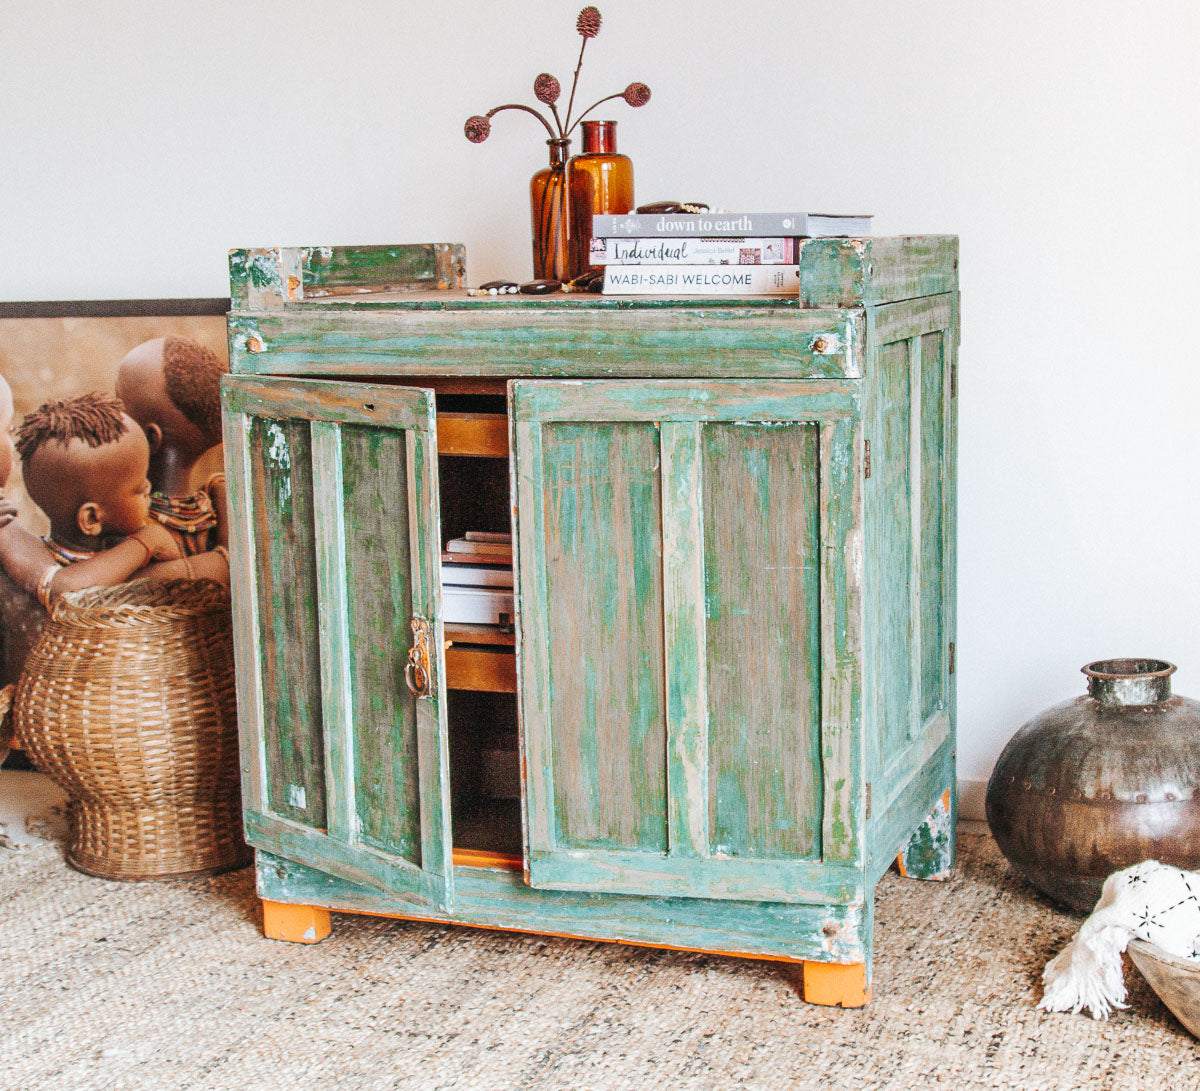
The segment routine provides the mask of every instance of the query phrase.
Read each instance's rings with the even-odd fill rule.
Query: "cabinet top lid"
[[[709,307],[727,300],[712,296],[687,298],[606,296],[563,293],[549,296],[468,297],[465,292],[465,247],[457,242],[360,246],[320,246],[235,249],[229,255],[232,311],[264,311],[316,306],[405,310],[505,308],[536,309],[581,308],[638,310],[668,307]],[[933,235],[887,237],[804,239],[799,244],[800,288],[798,298],[730,297],[739,307],[824,308],[868,306],[958,290],[958,237]]]

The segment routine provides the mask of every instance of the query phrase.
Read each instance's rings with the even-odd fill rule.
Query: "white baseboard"
[[[958,779],[958,814],[960,819],[971,821],[986,821],[985,800],[987,781],[980,780]]]

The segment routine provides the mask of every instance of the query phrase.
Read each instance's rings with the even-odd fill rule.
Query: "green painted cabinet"
[[[947,875],[953,859],[955,409],[957,380],[957,242],[951,236],[804,242],[798,299],[470,298],[460,291],[461,247],[321,248],[233,252],[232,371],[224,389],[247,838],[258,851],[258,891],[268,905],[371,912],[802,961],[814,972],[846,970],[822,996],[859,1004],[870,984],[873,885],[893,860],[918,879]],[[446,624],[439,574],[443,542],[469,529],[513,532],[516,628]]]

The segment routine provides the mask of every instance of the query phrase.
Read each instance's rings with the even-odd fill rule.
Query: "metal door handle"
[[[414,641],[409,651],[404,673],[406,685],[412,694],[418,698],[431,696],[432,682],[428,649],[429,623],[425,618],[413,617],[411,623]]]

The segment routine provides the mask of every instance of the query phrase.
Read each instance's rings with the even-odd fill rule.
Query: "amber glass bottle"
[[[534,279],[568,280],[569,254],[568,250],[569,226],[567,209],[568,193],[566,178],[568,139],[547,140],[550,153],[550,164],[532,176],[530,187]]]
[[[619,214],[631,211],[634,205],[633,167],[629,157],[616,153],[616,121],[585,121],[580,124],[583,132],[583,149],[581,154],[570,158],[567,167],[571,228],[569,246],[568,277],[576,277],[591,268],[589,255],[592,239],[592,215],[597,214]]]

